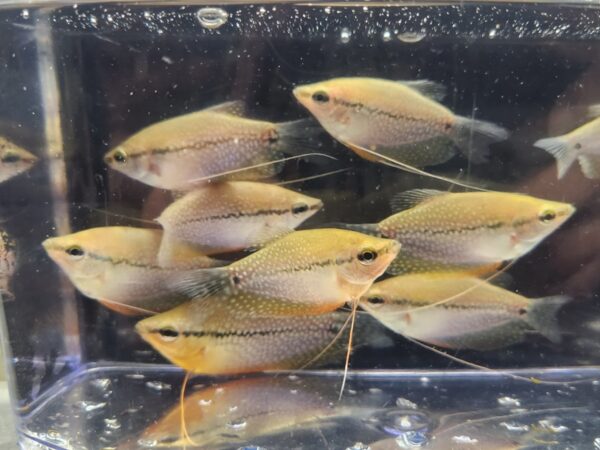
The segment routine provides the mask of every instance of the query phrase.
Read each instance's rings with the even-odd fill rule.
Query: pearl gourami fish
[[[30,169],[37,162],[38,158],[26,150],[18,146],[0,135],[0,183],[5,181]]]

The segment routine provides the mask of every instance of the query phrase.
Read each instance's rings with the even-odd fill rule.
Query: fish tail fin
[[[170,287],[175,291],[187,297],[196,299],[207,297],[211,295],[223,292],[229,293],[232,288],[227,268],[209,268],[205,269],[198,269],[182,271],[174,277]]]
[[[567,302],[571,300],[569,296],[559,295],[535,299],[532,299],[532,303],[527,316],[528,323],[541,334],[553,342],[558,344],[561,340],[561,333],[557,319],[557,313]]]
[[[287,155],[301,155],[308,152],[314,152],[321,146],[317,138],[321,131],[316,125],[314,121],[310,119],[299,120],[284,122],[276,124],[277,132],[279,139],[277,144],[278,150]]]
[[[557,167],[558,179],[562,178],[578,157],[577,152],[571,151],[568,140],[563,136],[557,136],[559,137],[547,138],[536,141],[533,145],[544,150],[552,155],[557,160]]]
[[[474,119],[465,117],[457,116],[455,124],[453,128],[453,134],[452,138],[455,144],[464,155],[471,161],[475,163],[482,163],[487,161],[489,157],[489,145],[493,143],[505,140],[509,137],[509,132],[504,128],[489,122]]]

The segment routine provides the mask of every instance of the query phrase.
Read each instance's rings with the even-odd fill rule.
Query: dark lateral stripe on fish
[[[160,155],[181,152],[190,149],[200,149],[204,147],[214,145],[225,144],[231,142],[238,141],[238,142],[242,139],[238,137],[236,138],[227,138],[208,140],[204,140],[200,142],[191,143],[189,144],[175,147],[157,148],[148,149],[147,152],[143,152],[130,154],[126,155],[130,158],[138,158],[143,156],[152,155]],[[251,138],[250,140],[260,141],[260,138]]]
[[[439,308],[459,310],[469,310],[486,311],[484,310],[496,311],[500,309],[504,309],[501,304],[497,306],[491,305],[479,304],[465,305],[453,303],[452,300],[439,305],[433,306],[431,308]],[[433,302],[429,302],[404,299],[394,299],[391,303],[403,306],[414,307],[422,307],[431,305]],[[517,312],[520,314],[527,314],[527,308],[522,308]],[[379,296],[374,296],[370,297],[366,297],[368,303],[369,298],[377,297]]]
[[[293,333],[321,332],[325,331],[334,334],[339,332],[340,328],[338,324],[332,324],[327,327],[301,327],[293,328],[291,327],[266,330],[236,330],[219,332],[221,331],[185,331],[178,333],[186,337],[192,337],[197,338],[210,337],[218,339],[231,338],[244,338],[272,336]],[[161,329],[153,329],[148,332],[155,334],[161,334]]]
[[[214,220],[222,220],[235,219],[247,217],[254,217],[274,215],[283,215],[291,212],[290,208],[285,209],[264,209],[246,212],[233,212],[225,214],[208,216],[209,217],[201,217],[179,221],[180,224],[206,222]],[[316,210],[320,209],[320,205],[311,205],[308,210]]]
[[[359,102],[351,102],[340,99],[333,99],[334,103],[350,108],[354,108],[363,109],[370,113],[377,115],[384,116],[396,120],[403,120],[415,122],[423,122],[424,119],[409,115],[393,113],[386,111],[382,110],[378,108],[371,107]],[[444,125],[446,129],[450,129],[451,125],[450,123],[445,123]]]

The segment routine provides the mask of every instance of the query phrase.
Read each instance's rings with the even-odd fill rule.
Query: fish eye
[[[126,153],[122,150],[119,149],[114,152],[113,158],[117,163],[122,164],[126,163],[128,158]]]
[[[367,298],[367,302],[372,305],[380,305],[386,302],[385,301],[382,297],[373,296],[375,297],[369,297]]]
[[[322,91],[317,91],[312,95],[312,99],[316,102],[321,103],[327,103],[330,99],[328,94],[326,92]]]
[[[309,207],[307,204],[303,203],[298,203],[293,205],[291,210],[293,215],[295,216],[299,215],[308,211]]]
[[[547,223],[553,221],[556,217],[556,212],[552,210],[545,210],[541,212],[539,216],[539,220],[544,223]]]
[[[21,159],[19,155],[10,151],[2,155],[1,159],[0,159],[2,163],[15,163],[20,161]]]
[[[179,332],[173,328],[171,327],[166,327],[158,330],[158,332],[162,340],[166,342],[170,342],[174,341],[178,338],[179,334]]]
[[[377,252],[371,249],[366,249],[361,251],[358,255],[358,260],[364,265],[369,265],[373,263],[377,258],[378,255]]]
[[[75,258],[78,259],[84,256],[85,252],[84,251],[80,246],[74,245],[65,249],[65,253],[66,253],[70,256]]]

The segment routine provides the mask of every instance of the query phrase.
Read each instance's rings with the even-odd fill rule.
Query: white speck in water
[[[29,90],[28,89],[27,86],[22,86],[22,90],[25,91]]]
[[[247,423],[245,419],[240,419],[232,421],[231,421],[226,424],[227,427],[233,430],[240,430],[244,429],[247,425]]]
[[[292,375],[294,374],[288,376],[288,378],[289,380],[294,381],[298,380],[300,378],[296,375]]]
[[[427,377],[420,377],[420,381],[422,385],[427,385],[429,384],[431,380]]]
[[[238,406],[236,405],[231,406],[229,408],[229,412],[234,412],[238,410]]]
[[[198,402],[199,405],[202,406],[208,406],[212,404],[212,400],[210,399],[200,399]]]
[[[112,381],[108,378],[100,378],[92,381],[91,380],[91,385],[95,388],[102,390],[107,390],[110,386]]]
[[[266,9],[262,6],[261,6],[258,11],[259,15],[264,15],[266,13]]]
[[[501,422],[499,425],[509,431],[514,432],[525,432],[529,431],[530,427],[528,425],[515,423],[516,422]]]
[[[172,59],[171,58],[167,56],[164,56],[160,59],[167,64],[172,65],[174,63]]]
[[[459,436],[454,436],[450,439],[454,442],[460,444],[465,444],[474,445],[478,443],[478,440],[465,435],[457,435]]]
[[[555,425],[551,420],[547,420],[546,419],[538,421],[538,423],[541,427],[550,431],[553,433],[562,433],[569,430],[569,428],[565,426],[561,425]]]
[[[96,17],[97,16],[91,15],[90,14],[89,20],[92,25],[95,26],[97,25],[98,21]]]
[[[141,380],[145,378],[145,375],[144,375],[140,373],[133,373],[129,374],[126,374],[125,377],[131,379],[137,380]]]
[[[79,409],[85,412],[90,412],[98,410],[103,408],[107,405],[106,404],[105,402],[97,402],[83,401],[79,401],[76,405],[78,409]]]
[[[159,381],[150,381],[146,382],[146,387],[153,390],[158,391],[163,391],[170,390],[172,386],[170,384]]]
[[[596,385],[594,386],[600,385],[600,380],[594,380],[593,382],[592,380],[592,385]]]
[[[23,9],[21,12],[21,17],[24,19],[28,19],[30,17],[30,13],[28,9]]]
[[[224,393],[224,389],[223,387],[219,387],[215,389],[215,393],[218,394],[222,394]]]
[[[509,407],[517,407],[521,406],[521,405],[520,401],[516,398],[505,396],[497,399],[498,404],[502,406]]]
[[[351,447],[349,447],[345,450],[370,450],[370,448],[369,446],[364,444],[361,442],[357,442]]]
[[[349,42],[350,42],[351,36],[351,31],[347,28],[343,28],[340,33],[340,41],[345,44]]]
[[[331,7],[328,6],[324,8],[324,12],[327,14],[330,14],[331,12]]]
[[[407,399],[400,397],[396,399],[396,406],[402,408],[413,409],[417,409],[417,404]]]
[[[205,8],[201,8],[197,13],[197,17],[201,25],[205,28],[213,30],[213,29],[217,29],[226,23],[230,15],[224,10],[220,8],[207,7]]]
[[[382,34],[382,39],[384,42],[388,42],[391,41],[392,37],[391,32],[388,30],[384,30]]]
[[[380,395],[382,392],[382,390],[378,388],[369,388],[369,393],[375,395]]]
[[[298,393],[298,390],[296,389],[292,389],[291,388],[290,393],[294,395]]]
[[[137,444],[141,447],[149,448],[158,446],[158,442],[157,440],[145,439],[139,439],[137,442]]]
[[[594,448],[596,450],[600,450],[600,437],[596,437],[593,442]]]
[[[426,36],[426,34],[422,32],[406,32],[398,34],[398,39],[403,42],[408,43],[417,43],[423,40]]]
[[[105,418],[104,421],[106,428],[110,429],[111,430],[117,430],[121,428],[121,424],[117,418]]]

